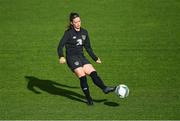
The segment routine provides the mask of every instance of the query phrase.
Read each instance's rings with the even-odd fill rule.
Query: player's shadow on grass
[[[115,107],[119,106],[119,104],[114,102],[108,101],[104,102],[104,105],[111,106],[111,107]]]
[[[66,89],[63,89],[66,88],[72,88],[70,89],[76,88],[80,88],[78,87],[74,87],[62,84],[60,84],[56,82],[49,80],[45,80],[39,79],[35,77],[31,76],[25,76],[25,79],[28,81],[27,88],[33,92],[37,94],[41,94],[41,92],[37,90],[37,88],[41,90],[50,93],[48,94],[63,96],[69,98],[69,99],[81,102],[86,103],[85,98],[86,97],[82,95],[70,90]],[[92,100],[95,102],[103,102],[107,100],[105,99],[101,99],[103,100]],[[63,86],[64,88],[62,88]]]

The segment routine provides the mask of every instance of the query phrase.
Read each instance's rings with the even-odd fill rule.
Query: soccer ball
[[[120,98],[124,98],[127,97],[129,94],[129,89],[125,84],[121,84],[117,86],[115,90],[116,96],[117,94]]]

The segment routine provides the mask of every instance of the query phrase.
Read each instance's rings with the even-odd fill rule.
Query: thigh
[[[83,64],[83,69],[86,74],[90,75],[92,73],[90,72],[96,71],[94,67],[90,64],[85,64],[84,66]]]
[[[76,76],[80,77],[78,78],[85,76],[86,75],[83,69],[83,67],[79,67],[75,69],[74,70],[74,74],[75,72]]]

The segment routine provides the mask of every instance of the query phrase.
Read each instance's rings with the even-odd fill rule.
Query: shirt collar
[[[78,33],[81,32],[82,29],[80,27],[80,31],[77,31],[73,28],[75,27],[72,28],[74,32]]]

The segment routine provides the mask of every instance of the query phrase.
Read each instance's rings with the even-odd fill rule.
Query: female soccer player
[[[100,58],[97,57],[94,53],[91,47],[88,33],[85,29],[81,27],[81,21],[80,17],[78,13],[70,13],[69,20],[69,24],[68,28],[64,33],[64,35],[60,41],[58,48],[58,50],[59,60],[60,64],[64,64],[67,60],[67,64],[72,71],[76,74],[80,81],[80,85],[82,90],[84,93],[87,100],[87,104],[89,105],[93,105],[93,101],[90,95],[89,89],[87,81],[86,75],[89,75],[92,79],[95,85],[96,85],[106,94],[110,92],[114,91],[115,88],[110,87],[106,86],[98,75],[96,70],[95,69],[87,59],[84,55],[83,51],[83,47],[85,48],[87,52],[90,56],[96,63],[100,64],[101,62]],[[66,58],[65,58],[63,53],[63,49],[64,45],[66,49]]]

